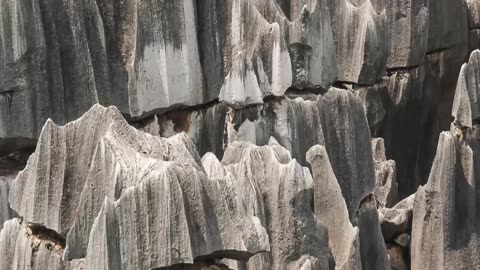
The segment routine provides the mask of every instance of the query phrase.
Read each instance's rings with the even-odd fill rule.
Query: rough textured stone
[[[6,222],[4,228],[0,233],[0,256],[2,259],[0,266],[0,270],[8,270],[12,269],[23,270],[70,270],[83,269],[83,260],[65,261],[62,260],[62,248],[60,243],[40,225],[40,230],[31,230],[32,226],[19,219],[13,219]]]
[[[350,91],[336,88],[332,88],[323,96],[322,103],[322,127],[324,132],[325,142],[325,146],[334,171],[340,185],[351,217],[358,208],[361,200],[373,191],[375,187],[375,173],[372,155],[371,139],[366,117],[360,98]]]
[[[242,201],[248,213],[255,214],[266,228],[270,238],[271,253],[266,253],[255,256],[248,263],[248,269],[332,269],[333,265],[328,244],[328,236],[327,229],[316,217],[311,207],[312,203],[314,185],[312,177],[308,169],[300,166],[296,160],[292,159],[288,151],[272,139],[268,146],[258,147],[246,142],[235,142],[228,147],[222,160],[223,168],[212,154],[203,157],[204,166],[209,176],[215,178],[225,175],[232,175],[242,191],[239,199]]]
[[[292,156],[298,160],[300,164],[306,165],[305,154],[312,145],[319,144],[324,144],[324,138],[321,123],[322,96],[318,96],[311,100],[305,100],[301,98],[276,100],[267,103],[261,108],[250,108],[252,110],[232,111],[228,114],[226,127],[227,139],[229,142],[240,141],[245,141],[260,145],[264,145],[268,144],[269,138],[273,137],[283,146],[292,153]]]
[[[159,4],[155,1],[141,1],[131,0],[120,3],[107,0],[77,2],[45,1],[30,3],[24,0],[12,1],[2,0],[0,15],[0,145],[7,145],[4,140],[13,139],[18,148],[25,144],[30,147],[41,132],[40,128],[49,117],[61,125],[78,117],[94,104],[116,105],[121,112],[136,118],[181,106],[201,105],[217,99],[236,107],[262,103],[265,96],[274,95],[281,96],[291,85],[299,89],[326,87],[336,80],[336,56],[330,16],[325,0],[302,2],[293,0],[294,10],[286,16],[274,0],[251,0],[205,1],[185,0]]]
[[[182,132],[185,132],[193,141],[200,155],[210,152],[214,153],[217,157],[222,157],[224,150],[224,135],[227,113],[229,109],[225,104],[215,104],[206,108],[174,111],[162,115],[156,116],[149,120],[136,124],[140,129],[148,133],[155,135],[159,135],[163,137],[170,137]]]
[[[398,199],[397,185],[396,176],[396,166],[395,161],[386,159],[385,152],[384,142],[382,138],[377,138],[372,140],[372,147],[373,157],[375,165],[376,185],[374,192],[376,199],[382,207],[393,207],[397,203]]]
[[[254,217],[246,216],[239,205],[228,203],[236,194],[231,182],[217,182],[208,178],[201,167],[200,160],[191,141],[183,133],[168,139],[152,136],[130,127],[115,108],[106,108],[96,105],[81,118],[62,127],[58,127],[51,120],[44,126],[36,152],[31,156],[25,170],[21,172],[13,183],[10,198],[11,205],[25,221],[39,223],[66,236],[65,258],[69,259],[86,257],[87,264],[109,265],[112,269],[117,269],[114,263],[122,263],[122,269],[133,269],[138,261],[139,267],[147,269],[167,266],[178,263],[192,263],[196,257],[205,256],[224,251],[232,258],[244,260],[257,253],[269,249],[266,231]],[[138,239],[148,239],[155,242],[140,253],[126,252],[140,243]],[[94,240],[95,250],[105,250],[101,253],[94,252],[92,257],[88,257],[89,238]],[[110,227],[101,227],[102,213],[115,221]],[[118,243],[115,247],[121,254],[106,248],[107,244]],[[162,233],[173,237],[155,241]],[[162,220],[166,221],[165,227],[154,225]],[[116,203],[114,213],[107,207]],[[137,209],[153,209],[143,214]],[[194,234],[188,233],[194,228],[199,232]],[[134,228],[147,228],[140,232]],[[131,218],[135,213],[139,215],[135,219]],[[105,257],[97,256],[103,253]]]
[[[480,182],[479,176],[480,168],[480,129],[477,121],[472,120],[478,118],[480,108],[477,103],[477,97],[480,91],[474,82],[478,76],[479,72],[476,67],[478,65],[479,51],[475,51],[471,54],[469,62],[462,67],[458,81],[451,114],[454,118],[450,131],[441,132],[436,154],[427,184],[418,188],[413,210],[412,247],[412,269],[475,269],[480,267],[479,246],[479,231],[480,217],[477,206],[479,197],[477,187]]]
[[[479,0],[182,0],[178,1],[42,0],[0,0],[0,223],[7,225],[0,232],[1,269],[259,269],[367,269],[408,269],[412,253],[412,269],[480,269],[478,233],[479,223],[477,192],[480,158],[479,50],[466,59],[469,51],[479,48]],[[95,103],[118,106],[118,110],[95,105],[83,118],[60,127],[83,114]],[[406,239],[412,235],[412,250]],[[76,257],[82,262],[65,262]],[[139,130],[131,128],[121,115]],[[27,163],[25,158],[35,150]],[[396,205],[398,198],[407,198]]]
[[[386,8],[388,25],[389,43],[389,51],[387,65],[388,68],[397,68],[418,66],[423,63],[425,53],[427,49],[427,35],[425,35],[429,28],[429,15],[428,0],[394,0],[390,1],[386,1]]]
[[[479,181],[477,173],[479,169],[478,156],[478,149],[473,150],[469,145],[463,144],[449,132],[443,132],[440,136],[437,152],[429,179],[426,185],[419,187],[415,198],[412,235],[412,269],[475,269],[480,267],[478,232],[480,222],[476,207],[478,201],[476,185]]]
[[[383,237],[386,241],[392,241],[394,237],[400,235],[404,233],[410,233],[412,224],[413,209],[415,198],[415,194],[413,194],[401,201],[393,207],[389,208],[384,207],[379,209],[379,218],[381,226]]]
[[[4,222],[12,218],[12,215],[8,201],[9,183],[1,177],[0,178],[0,232],[3,227]]]
[[[476,50],[471,53],[468,63],[464,64],[461,69],[457,84],[454,101],[453,102],[452,115],[455,119],[454,121],[455,125],[465,128],[472,128],[474,124],[480,124],[480,85],[477,84],[480,79],[480,50]]]
[[[360,87],[355,89],[355,93],[361,98],[368,122],[369,127],[370,131],[372,137],[380,137],[383,133],[384,127],[389,119],[387,117],[389,113],[392,108],[392,103],[391,98],[389,92],[389,78],[384,78],[381,82],[376,84],[372,86],[364,87]]]
[[[328,0],[332,21],[335,41],[338,66],[338,80],[362,84],[372,84],[383,75],[386,66],[388,49],[387,30],[387,22],[385,10],[376,10],[370,0],[359,1],[341,0]]]
[[[429,13],[428,42],[428,52],[441,50],[467,44],[468,42],[468,16],[466,0],[428,0]],[[454,20],[449,20],[445,18],[457,18]]]
[[[335,269],[343,270],[352,269],[362,269],[362,264],[360,254],[359,229],[351,224],[348,210],[346,202],[342,194],[341,188],[333,171],[326,149],[322,146],[317,145],[311,148],[307,153],[307,161],[311,164],[314,184],[314,207],[315,215],[326,224],[329,230],[329,241],[336,264]]]
[[[61,250],[65,259],[85,258],[85,269],[94,269],[100,265],[104,269],[151,269],[185,264],[195,268],[195,260],[228,259],[229,266],[253,269],[331,269],[334,264],[328,244],[327,228],[321,224],[310,207],[313,203],[313,181],[309,170],[290,157],[290,153],[272,138],[268,146],[260,147],[244,142],[233,143],[227,148],[222,163],[211,153],[205,155],[201,164],[192,143],[184,132],[166,139],[147,134],[130,127],[115,108],[96,105],[81,118],[62,127],[48,121],[44,127],[35,153],[30,157],[26,169],[20,173],[12,184],[12,191],[9,196],[13,207],[25,222],[41,223],[43,229],[61,237]],[[14,236],[8,235],[1,244],[8,244]]]
[[[358,211],[358,223],[362,269],[383,270],[389,269],[390,265],[388,258],[388,254],[384,240],[382,236],[377,209],[377,202],[374,195],[369,195],[363,199]]]
[[[470,29],[476,28],[480,27],[480,2],[477,0],[466,0],[467,5],[468,9],[468,25]]]

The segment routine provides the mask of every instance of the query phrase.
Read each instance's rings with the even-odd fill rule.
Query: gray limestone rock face
[[[25,221],[39,223],[66,236],[63,255],[66,260],[84,258],[89,269],[94,269],[93,265],[105,265],[106,269],[151,269],[183,263],[192,264],[196,258],[209,255],[240,260],[245,260],[257,253],[269,250],[268,235],[256,217],[246,215],[242,206],[231,201],[238,195],[232,179],[209,179],[203,169],[193,144],[184,133],[166,139],[141,132],[128,125],[116,108],[96,105],[81,118],[61,127],[48,120],[44,127],[36,151],[30,158],[26,168],[15,179],[9,196],[12,207]],[[146,240],[149,244],[139,248]],[[128,252],[132,248],[140,252]]]
[[[480,2],[477,0],[466,0],[467,5],[468,9],[468,25],[469,29],[477,28],[480,27]]]
[[[389,92],[389,78],[384,78],[381,82],[376,84],[372,86],[360,87],[355,89],[355,93],[361,98],[362,102],[368,122],[369,127],[370,131],[372,137],[377,137],[382,136],[383,131],[384,127],[387,123],[388,118],[387,117],[392,107],[392,103],[391,98]]]
[[[342,194],[341,188],[332,168],[326,149],[323,146],[317,145],[311,148],[307,153],[307,160],[311,165],[314,184],[314,208],[315,214],[319,220],[326,224],[329,230],[329,243],[336,263],[335,268],[339,270],[356,269],[362,269],[362,264],[360,254],[359,229],[353,226],[349,218],[349,214],[346,202]]]
[[[137,127],[146,132],[155,135],[159,135],[167,138],[179,133],[184,132],[192,139],[200,155],[210,152],[214,153],[218,157],[222,158],[224,150],[224,138],[226,119],[229,108],[224,104],[219,103],[206,107],[195,110],[189,109],[169,112],[163,115],[155,116],[151,119],[136,124]]]
[[[12,218],[12,214],[10,208],[8,200],[9,184],[9,183],[0,176],[0,232],[3,227],[4,222]]]
[[[391,208],[383,207],[379,209],[379,218],[381,226],[383,237],[386,241],[392,241],[395,237],[404,233],[410,233],[412,224],[413,210],[414,203],[415,199],[415,194],[413,194],[401,201]]]
[[[389,48],[387,68],[400,68],[417,66],[423,63],[425,53],[427,49],[427,34],[429,27],[429,11],[428,0],[394,0],[392,1],[386,1],[386,10],[388,25]]]
[[[479,55],[479,51],[475,51],[471,54],[469,62],[462,67],[458,81],[451,114],[454,118],[450,131],[441,132],[436,154],[427,184],[419,188],[415,196],[413,212],[412,243],[412,269],[475,269],[480,267],[479,247],[479,232],[480,216],[478,212],[479,194],[477,187],[480,182],[480,135],[478,121],[474,120],[478,117],[480,108],[477,103],[479,90],[475,83],[479,73],[477,69]]]
[[[469,51],[473,51],[477,49],[480,49],[480,29],[474,29],[469,31]]]
[[[62,253],[63,245],[57,240],[62,240],[49,233],[41,224],[37,230],[33,230],[33,227],[38,225],[25,224],[25,222],[19,219],[13,219],[6,222],[4,229],[0,231],[0,256],[2,259],[0,266],[0,270],[8,270],[12,269],[23,270],[78,270],[83,269],[83,260],[65,261],[62,260]]]
[[[260,13],[270,22],[276,21],[283,29],[284,36],[291,59],[293,80],[292,87],[299,90],[320,87],[324,88],[332,84],[337,79],[337,66],[333,33],[330,12],[327,5],[327,0],[315,0],[311,1],[303,0],[286,1],[282,0],[254,0],[255,4]]]
[[[388,86],[386,90],[387,97],[381,105],[386,111],[382,126],[377,128],[375,136],[384,138],[385,149],[387,158],[395,161],[397,169],[398,192],[401,199],[411,194],[421,182],[420,177],[418,161],[418,149],[422,142],[421,132],[426,122],[426,113],[422,111],[427,105],[423,102],[426,96],[423,89],[425,78],[425,68],[421,65],[420,67],[405,71],[397,71],[392,73],[388,79]]]
[[[221,163],[211,153],[203,157],[203,164],[210,178],[226,177],[230,176],[234,178],[238,187],[241,191],[238,199],[245,208],[247,212],[258,217],[267,230],[269,236],[271,252],[260,254],[251,258],[245,269],[332,269],[334,264],[330,254],[327,229],[315,215],[312,208],[313,200],[314,184],[310,171],[291,158],[290,153],[272,138],[267,146],[259,147],[246,142],[235,142],[229,145]]]
[[[473,148],[459,140],[449,132],[443,132],[440,136],[437,152],[429,179],[426,185],[419,188],[416,194],[413,212],[412,245],[412,269],[475,269],[480,267],[478,230],[480,221],[476,205],[478,205],[478,192],[475,188],[479,182],[478,175],[479,168],[478,157],[478,148]]]
[[[453,103],[452,114],[454,118],[454,124],[462,128],[472,128],[474,124],[480,124],[480,86],[477,84],[480,79],[480,50],[476,50],[471,53],[468,63],[464,64],[461,69],[458,80],[454,99]]]
[[[385,152],[384,140],[381,138],[377,138],[372,140],[372,149],[375,168],[376,182],[376,186],[374,192],[376,199],[382,207],[393,207],[398,201],[397,183],[396,176],[396,166],[395,161],[386,159]]]
[[[159,4],[155,1],[134,1],[86,0],[81,3],[54,1],[42,1],[31,4],[23,0],[0,2],[0,147],[8,153],[17,149],[34,145],[44,123],[49,117],[61,125],[78,117],[94,104],[115,105],[123,113],[135,118],[142,118],[155,113],[167,111],[180,107],[201,105],[217,99],[237,108],[262,103],[265,96],[282,96],[289,87],[298,89],[325,88],[334,83],[337,76],[337,69],[334,40],[329,10],[324,0],[308,1],[291,1],[292,11],[286,15],[274,0],[222,1],[213,0],[203,1],[185,0]]]
[[[377,10],[370,0],[361,1],[341,0],[328,0],[328,3],[332,20],[338,66],[338,81],[342,81],[363,84],[367,84],[371,85],[383,76],[387,61],[388,53],[387,18],[385,9]]]
[[[321,124],[321,111],[322,97],[318,96],[312,100],[306,100],[299,98],[291,99],[287,98],[280,100],[274,100],[266,103],[260,108],[252,108],[248,111],[244,110],[240,111],[234,110],[227,115],[226,132],[227,142],[241,141],[245,141],[260,145],[267,145],[270,137],[274,137],[280,144],[290,151],[293,157],[297,159],[300,164],[306,166],[305,154],[312,145],[319,144],[324,144],[323,130]]]
[[[324,132],[325,146],[335,174],[338,180],[351,217],[358,208],[361,200],[373,191],[375,187],[375,174],[372,150],[371,138],[365,112],[360,98],[350,91],[336,88],[332,88],[322,97],[322,127]]]

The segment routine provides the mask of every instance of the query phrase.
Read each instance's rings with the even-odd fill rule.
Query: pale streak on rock
[[[359,229],[351,224],[347,205],[343,197],[341,188],[333,171],[327,152],[323,146],[315,145],[307,153],[307,161],[311,164],[312,168],[314,185],[314,208],[315,214],[319,220],[326,224],[329,230],[329,242],[336,264],[334,269],[341,270],[351,270],[362,269],[360,253]]]
[[[411,229],[413,213],[413,209],[415,198],[415,194],[412,195],[399,202],[394,206],[390,208],[383,207],[379,209],[379,218],[382,230],[383,238],[384,236],[385,241],[391,241],[394,237],[399,235],[403,233],[409,233]]]
[[[371,138],[363,106],[360,98],[350,91],[336,88],[332,88],[323,96],[321,110],[322,128],[324,133],[325,145],[331,164],[339,183],[351,217],[358,208],[361,200],[371,193],[375,187],[375,173],[372,155],[372,151]]]
[[[382,207],[393,207],[398,201],[398,196],[396,174],[396,166],[395,161],[386,159],[385,152],[384,140],[381,138],[376,138],[372,140],[372,146],[373,158],[375,166],[376,186],[374,192],[376,199]]]
[[[328,0],[332,20],[338,66],[338,80],[348,82],[362,84],[372,84],[383,75],[387,61],[388,43],[386,30],[387,24],[386,14],[385,10],[376,11],[370,0],[356,2],[348,0]]]
[[[479,172],[478,154],[478,147],[474,152],[471,147],[458,141],[450,132],[441,132],[436,154],[429,179],[426,185],[419,188],[416,194],[413,212],[412,245],[411,251],[412,257],[412,269],[440,270],[445,269],[477,269],[480,265],[478,231],[479,217],[475,207],[478,201],[476,188],[476,183],[480,182],[475,172]]]
[[[272,138],[267,146],[260,147],[244,142],[234,142],[227,148],[222,163],[225,170],[221,170],[218,162],[210,160],[214,158],[211,154],[208,159],[204,157],[204,166],[209,165],[216,169],[205,169],[212,175],[230,175],[234,177],[241,192],[238,198],[248,213],[253,214],[258,217],[269,233],[271,252],[257,255],[251,258],[247,265],[248,269],[297,269],[309,267],[313,269],[329,269],[332,265],[328,244],[327,229],[315,216],[310,206],[312,204],[313,182],[309,169],[300,166],[296,160],[291,158],[290,153]]]
[[[455,124],[461,128],[472,128],[474,124],[480,123],[480,87],[477,82],[480,81],[480,50],[476,50],[471,53],[468,63],[464,64],[461,69],[457,84],[457,86],[453,103],[452,115],[455,119]]]
[[[423,63],[427,49],[427,35],[425,35],[429,28],[429,17],[428,0],[392,0],[386,1],[386,9],[388,24],[389,50],[387,68],[404,68],[417,66]]]
[[[33,236],[29,235],[27,226],[19,219],[13,219],[6,222],[4,228],[0,233],[0,256],[2,259],[0,266],[0,270],[9,270],[13,269],[20,270],[28,270],[32,269],[39,270],[72,270],[83,269],[83,260],[65,261],[62,260],[61,252],[55,251],[53,244],[46,239],[37,239]]]

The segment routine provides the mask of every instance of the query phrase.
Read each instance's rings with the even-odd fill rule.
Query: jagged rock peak
[[[471,53],[468,63],[463,65],[460,71],[454,100],[453,104],[452,115],[455,119],[454,123],[460,128],[471,128],[476,124],[480,124],[480,87],[478,83],[480,79],[480,50],[476,50]]]
[[[64,126],[58,126],[48,120],[42,131],[36,151],[30,158],[26,167],[13,182],[9,197],[12,208],[27,222],[37,223],[66,236],[65,259],[85,258],[87,269],[96,269],[94,265],[103,265],[105,269],[149,269],[169,266],[180,263],[193,263],[194,259],[209,256],[245,260],[257,253],[269,250],[268,235],[258,218],[246,214],[241,205],[231,201],[239,194],[232,180],[208,178],[192,143],[184,133],[166,139],[144,133],[128,125],[116,108],[95,105],[81,118]],[[135,251],[143,241],[150,243],[137,252],[126,252],[134,247]]]

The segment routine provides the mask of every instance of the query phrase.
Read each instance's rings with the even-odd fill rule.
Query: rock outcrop
[[[196,262],[226,259],[229,267],[255,269],[330,269],[334,266],[328,243],[328,231],[309,206],[313,204],[313,180],[309,170],[290,157],[290,153],[272,138],[267,146],[259,147],[246,142],[233,143],[227,148],[222,163],[210,152],[200,160],[192,143],[184,132],[166,139],[148,134],[129,126],[117,109],[96,105],[81,118],[64,126],[58,126],[51,121],[45,123],[36,151],[30,158],[26,167],[11,184],[10,204],[22,219],[8,221],[0,244],[5,245],[22,235],[21,231],[31,228],[43,233],[47,248],[54,249],[56,257],[45,250],[40,253],[56,266],[33,261],[33,267],[51,267],[68,270],[61,259],[84,261],[86,269],[149,269],[192,264]],[[19,264],[22,257],[13,257],[6,267]]]
[[[377,138],[372,140],[372,145],[373,159],[375,164],[376,186],[374,192],[373,192],[379,204],[383,207],[393,207],[397,203],[398,199],[397,185],[396,176],[396,166],[395,161],[386,159],[385,152],[384,142],[382,138]]]
[[[480,90],[475,82],[480,75],[479,62],[480,51],[475,51],[471,54],[469,62],[462,67],[458,81],[452,113],[454,119],[450,131],[441,133],[436,155],[427,185],[419,187],[416,194],[413,212],[412,245],[412,269],[474,269],[480,267],[478,230],[480,222],[480,217],[477,210],[478,200],[478,192],[476,188],[479,182],[480,162],[480,139],[478,118],[479,114],[478,98]]]
[[[77,0],[0,0],[0,269],[263,269],[406,269],[480,269],[479,240],[480,217],[476,187],[480,184],[480,8],[479,0],[215,0],[142,1]]]
[[[326,149],[321,146],[313,146],[307,153],[307,161],[311,164],[314,183],[314,207],[315,215],[326,224],[329,230],[329,238],[330,244],[336,264],[336,269],[342,270],[351,269],[362,269],[360,253],[360,246],[359,231],[358,227],[354,227],[350,221],[347,205],[342,195],[342,191],[333,171]]]

